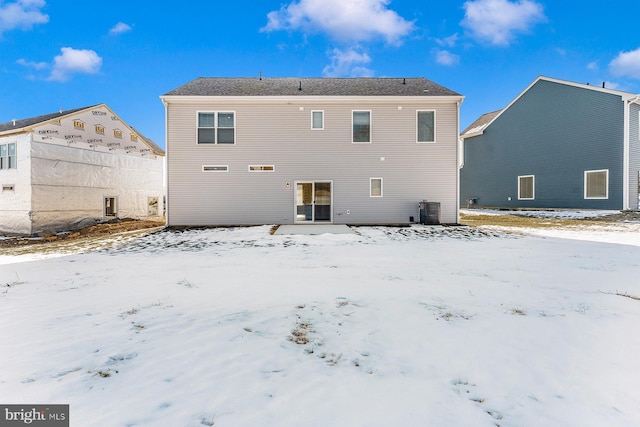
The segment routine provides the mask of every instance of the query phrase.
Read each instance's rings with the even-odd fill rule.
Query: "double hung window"
[[[417,111],[417,142],[422,143],[435,142],[435,111]]]
[[[371,111],[353,111],[352,122],[353,123],[352,140],[353,143],[371,143]]]
[[[0,145],[0,170],[9,169],[16,169],[16,143],[10,143],[8,144],[4,144]]]
[[[198,144],[235,144],[235,112],[198,112],[198,121],[197,140]]]

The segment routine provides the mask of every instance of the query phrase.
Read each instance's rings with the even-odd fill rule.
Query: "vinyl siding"
[[[640,168],[640,105],[636,104],[632,104],[630,110],[630,133],[629,184],[629,208],[633,210],[638,210],[640,207],[640,184],[639,180]]]
[[[370,103],[286,101],[256,104],[220,99],[213,102],[172,103],[169,98],[167,108],[168,220],[170,226],[198,225],[283,224],[294,223],[295,201],[295,183],[299,181],[331,181],[333,185],[333,222],[351,224],[408,223],[410,215],[418,220],[418,201],[425,199],[441,203],[441,222],[457,222],[457,106],[454,100],[443,103],[430,101],[426,100],[385,104],[377,100]],[[196,111],[235,111],[236,145],[197,145],[196,140]],[[436,144],[416,144],[416,113],[418,109],[436,109]],[[352,143],[352,110],[371,110],[371,143]],[[383,177],[384,198],[369,198],[369,181],[370,177]],[[311,110],[324,110],[324,130],[311,130]],[[275,171],[262,173],[248,172],[248,165],[275,165]],[[202,172],[202,165],[229,165],[229,172]]]
[[[461,172],[461,203],[465,205],[470,198],[477,198],[477,206],[496,207],[557,208],[622,209],[623,200],[623,173],[624,105],[620,96],[544,80],[539,80],[485,129],[482,135],[464,140],[465,164]],[[584,171],[609,169],[609,198],[605,200],[584,200]],[[535,175],[535,200],[517,200],[517,176]]]

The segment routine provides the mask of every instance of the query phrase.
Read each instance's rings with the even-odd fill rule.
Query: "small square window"
[[[131,135],[130,133],[130,140],[134,142],[138,141],[138,137],[137,135],[132,133]]]
[[[324,128],[324,112],[322,111],[313,111],[311,112],[312,118],[312,129],[319,130],[323,130]]]
[[[95,132],[98,134],[100,134],[104,135],[105,131],[105,130],[104,126],[100,125],[95,125]]]
[[[85,123],[80,120],[74,120],[73,123],[75,129],[84,130]]]
[[[382,197],[383,195],[383,179],[381,178],[371,178],[370,181],[370,197]]]
[[[114,132],[114,137],[117,138],[121,139],[122,137],[122,131],[118,129],[115,129]]]
[[[608,170],[594,170],[592,171],[585,171],[584,176],[584,184],[585,188],[584,199],[608,199]]]
[[[535,180],[534,175],[528,176],[518,176],[518,200],[535,200],[535,187],[534,189]]]

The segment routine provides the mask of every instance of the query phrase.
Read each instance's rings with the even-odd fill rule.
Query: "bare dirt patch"
[[[0,251],[7,255],[18,255],[34,253],[62,252],[60,253],[98,249],[107,245],[117,237],[123,238],[140,236],[164,227],[164,221],[139,220],[131,219],[116,219],[111,221],[86,227],[79,230],[36,237],[13,237],[0,239]]]
[[[506,211],[503,215],[477,214],[460,213],[460,223],[464,225],[473,226],[493,226],[508,227],[531,228],[555,228],[572,229],[583,228],[586,226],[602,226],[608,224],[619,224],[625,222],[640,223],[640,212],[622,212],[615,214],[591,218],[575,218],[566,219],[530,216],[519,214],[511,214]]]

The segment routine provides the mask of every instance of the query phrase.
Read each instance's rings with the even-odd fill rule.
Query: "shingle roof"
[[[460,94],[424,78],[261,78],[228,78],[200,77],[165,94],[165,96],[461,96]]]
[[[479,133],[480,133],[492,122],[495,117],[503,111],[502,109],[487,113],[482,115],[475,121],[466,128],[461,134],[463,138],[465,137],[474,136]]]
[[[16,120],[14,126],[13,120],[5,123],[0,123],[0,132],[11,130],[16,130],[27,127],[35,125],[43,122],[61,117],[83,110],[95,107],[95,105],[85,107],[48,114],[43,115],[24,119]]]

